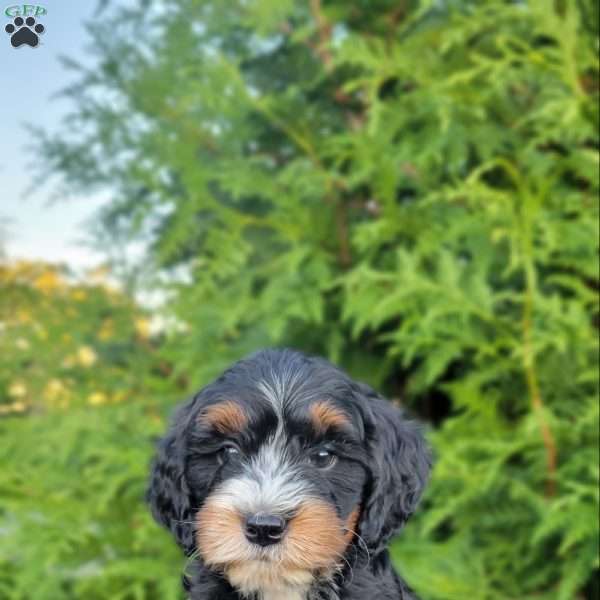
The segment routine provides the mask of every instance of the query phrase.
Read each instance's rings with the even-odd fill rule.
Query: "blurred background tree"
[[[126,265],[127,282],[160,292],[162,333],[150,340],[135,327],[144,312],[124,297],[95,287],[84,300],[49,267],[11,265],[3,273],[3,302],[17,302],[50,337],[41,339],[9,308],[2,333],[14,348],[22,338],[35,346],[7,352],[0,367],[4,395],[3,454],[8,464],[0,488],[10,501],[0,514],[10,546],[0,541],[0,584],[8,598],[72,598],[178,598],[178,564],[173,544],[148,521],[141,499],[152,434],[160,431],[175,398],[204,384],[232,361],[262,346],[285,345],[324,355],[406,405],[428,422],[437,459],[433,480],[420,514],[393,547],[394,558],[420,596],[431,599],[597,598],[598,540],[598,5],[591,1],[364,1],[274,0],[230,1],[172,0],[124,6],[107,4],[89,31],[96,63],[91,69],[65,59],[74,81],[64,92],[74,105],[59,136],[37,131],[47,173],[62,175],[61,194],[108,187],[114,198],[99,217],[95,235],[105,248],[143,247],[140,262]],[[44,392],[56,379],[74,398],[46,403]],[[55,286],[41,285],[35,267],[60,280]],[[118,339],[101,340],[108,314]],[[83,356],[94,357],[95,376],[90,380]]]

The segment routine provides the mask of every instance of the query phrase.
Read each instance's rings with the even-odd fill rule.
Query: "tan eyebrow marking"
[[[313,426],[318,434],[323,433],[331,428],[348,428],[351,424],[347,415],[328,401],[318,401],[311,405],[309,410]]]
[[[222,434],[232,434],[241,432],[246,426],[248,422],[248,418],[246,414],[237,402],[230,400],[225,401],[208,407],[201,412],[198,419],[201,424],[210,426]]]

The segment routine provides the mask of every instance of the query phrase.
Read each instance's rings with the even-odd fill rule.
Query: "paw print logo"
[[[36,24],[36,20],[30,16],[25,20],[19,16],[13,19],[13,23],[6,24],[5,31],[12,36],[10,39],[13,47],[17,48],[25,44],[35,48],[39,42],[39,34],[41,34],[45,31],[45,27],[41,24]]]

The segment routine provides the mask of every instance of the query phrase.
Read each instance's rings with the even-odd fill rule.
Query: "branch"
[[[327,73],[331,73],[334,67],[334,60],[329,47],[331,39],[332,26],[328,21],[322,11],[321,0],[310,0],[310,10],[317,27],[319,41],[316,46],[310,45],[319,57]],[[336,229],[339,245],[338,262],[342,268],[350,268],[352,261],[348,215],[348,208],[340,197],[333,201],[335,205],[335,217]],[[340,88],[334,91],[335,101],[342,105],[350,102],[351,98]],[[348,122],[352,129],[356,127],[356,119],[350,114],[346,114]]]
[[[327,73],[331,73],[334,68],[334,59],[329,47],[331,39],[332,26],[327,20],[322,11],[321,0],[310,0],[310,10],[317,27],[319,38],[318,44],[313,44],[309,41],[307,42],[311,49],[318,55],[322,62]],[[353,99],[340,88],[334,91],[334,97],[337,102],[341,104],[349,104]]]
[[[312,16],[316,23],[319,36],[319,44],[315,49],[327,71],[331,71],[333,67],[333,57],[328,47],[331,37],[331,26],[323,14],[321,4],[321,0],[310,0],[310,8]]]
[[[527,262],[525,267],[527,284],[526,289],[522,323],[523,333],[523,365],[532,407],[537,417],[545,449],[547,469],[546,496],[551,498],[555,494],[557,459],[557,448],[555,440],[544,414],[544,405],[540,391],[537,377],[532,336],[533,324],[532,320],[533,310],[533,297],[535,286],[535,276],[534,267],[526,257]]]

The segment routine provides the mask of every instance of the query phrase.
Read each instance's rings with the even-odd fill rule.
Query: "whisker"
[[[371,558],[369,550],[367,545],[363,537],[361,536],[355,531],[349,528],[344,527],[344,530],[348,532],[348,533],[352,533],[360,542],[359,547],[362,543],[362,545],[367,556],[367,561],[366,565],[367,567],[370,563]]]

